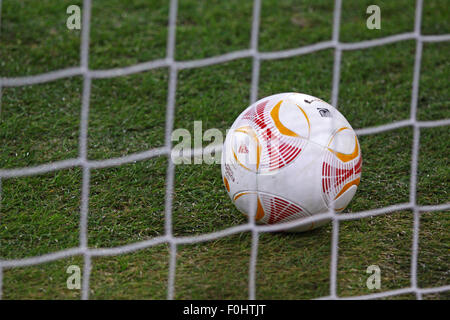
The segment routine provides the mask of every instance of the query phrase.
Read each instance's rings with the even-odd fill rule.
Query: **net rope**
[[[0,78],[0,113],[2,87],[13,87],[37,84],[75,76],[82,76],[83,80],[78,157],[30,167],[7,169],[0,169],[0,204],[2,191],[2,179],[34,175],[75,167],[82,167],[82,180],[79,231],[79,246],[42,255],[18,259],[0,260],[0,299],[3,291],[3,269],[30,266],[75,256],[83,256],[84,262],[81,293],[81,299],[89,299],[90,276],[92,267],[92,257],[111,256],[128,253],[162,244],[168,244],[170,249],[167,298],[173,300],[175,291],[176,255],[178,245],[204,242],[243,232],[252,232],[248,285],[249,299],[256,299],[256,271],[259,233],[270,232],[307,224],[325,219],[332,219],[330,282],[329,295],[317,299],[373,299],[404,294],[415,294],[418,299],[422,299],[422,295],[441,292],[450,290],[450,285],[427,288],[420,288],[417,283],[417,269],[419,245],[420,212],[450,210],[450,203],[435,205],[418,205],[416,195],[420,129],[450,125],[450,118],[432,121],[419,121],[416,116],[423,43],[450,41],[450,34],[434,35],[421,35],[421,25],[423,0],[416,0],[414,32],[403,33],[371,40],[349,43],[339,42],[339,32],[342,0],[335,0],[332,39],[328,41],[321,42],[293,49],[270,52],[258,52],[258,44],[261,4],[261,0],[254,0],[252,18],[252,26],[250,48],[203,59],[184,61],[175,61],[176,25],[178,6],[178,0],[170,0],[170,6],[166,57],[121,68],[102,70],[90,70],[88,66],[91,7],[91,0],[83,0],[83,26],[81,34],[80,66],[29,76]],[[409,202],[368,210],[340,215],[331,210],[326,213],[309,217],[305,219],[273,225],[256,225],[253,218],[247,223],[210,233],[193,236],[174,237],[172,227],[172,204],[174,188],[174,175],[175,167],[172,161],[168,161],[166,176],[165,211],[165,235],[121,246],[106,248],[88,248],[88,221],[90,178],[91,170],[121,165],[160,156],[167,156],[170,160],[172,147],[171,134],[173,130],[175,109],[175,96],[177,84],[177,74],[179,70],[209,66],[244,58],[252,58],[252,75],[250,95],[250,103],[257,101],[260,67],[261,61],[287,58],[311,53],[327,49],[334,49],[331,104],[337,107],[338,101],[342,51],[365,49],[406,40],[416,40],[416,46],[412,88],[410,118],[383,125],[355,130],[358,135],[369,135],[405,127],[413,127],[413,133]],[[87,160],[88,121],[91,85],[92,79],[118,77],[164,67],[169,69],[169,76],[165,130],[165,146],[120,157],[102,160]],[[366,295],[339,297],[337,293],[337,278],[339,231],[339,222],[388,214],[400,210],[411,210],[413,214],[413,237],[411,252],[410,283],[408,287]],[[203,154],[204,149],[193,149],[193,156]],[[0,24],[2,1],[0,0]]]

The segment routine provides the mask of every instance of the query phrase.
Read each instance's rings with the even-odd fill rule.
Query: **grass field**
[[[0,169],[25,167],[77,157],[82,87],[82,77],[74,77],[37,85],[2,89],[0,115]],[[24,258],[78,246],[82,168],[73,168],[30,177],[3,179],[0,212],[0,259]],[[106,159],[163,146],[168,77],[168,69],[162,68],[123,77],[93,80],[89,114],[88,159]],[[92,171],[88,223],[88,243],[90,248],[113,247],[164,235],[164,202],[167,159],[162,157],[116,167]],[[410,286],[410,272],[413,216],[410,210],[340,224],[337,292],[339,296],[367,294]],[[343,53],[338,107],[355,129],[409,118],[415,49],[415,41],[405,41],[385,46]],[[0,31],[0,77],[26,76],[79,65],[80,31],[66,29],[66,6],[82,2],[73,0],[2,0]],[[119,67],[165,57],[169,1],[155,0],[93,0],[89,68],[96,69]],[[305,299],[329,295],[331,224],[314,231],[300,234],[266,233],[260,235],[256,281],[256,298],[261,299]],[[179,72],[176,99],[175,128],[193,129],[193,120],[203,120],[203,129],[220,128],[224,133],[249,102],[252,67],[251,58]],[[178,246],[175,292],[176,299],[247,299],[251,235],[244,233],[200,244]],[[177,60],[199,59],[250,47],[252,0],[179,0],[175,56]],[[355,212],[409,201],[410,166],[413,134],[412,127],[359,137],[364,158],[362,180],[358,192],[345,212]],[[202,165],[176,166],[173,211],[174,236],[198,235],[245,223],[247,219],[235,209],[222,186],[220,165]],[[94,259],[90,285],[90,299],[166,299],[169,253],[165,244],[129,254]],[[331,39],[333,2],[321,0],[262,0],[259,51],[284,50]],[[305,92],[330,102],[334,51],[325,50],[311,54],[287,59],[262,62],[258,97],[289,91]],[[340,41],[350,42],[372,39],[414,30],[415,1],[343,0]],[[79,256],[30,267],[5,269],[3,273],[3,299],[77,299],[81,292],[66,289],[66,268],[73,263],[83,267],[83,259]],[[450,132],[448,127],[421,129],[417,194],[420,205],[445,203],[449,201],[449,168]],[[450,68],[448,43],[424,43],[417,117],[420,121],[450,118]],[[448,212],[425,212],[421,217],[418,270],[418,286],[425,287],[448,285],[449,275],[450,218]],[[425,34],[450,34],[450,11],[444,0],[425,0],[421,32]],[[367,30],[365,8],[371,3],[381,6],[382,30]],[[381,290],[368,290],[366,268],[373,263],[381,267]],[[448,293],[423,296],[430,299],[449,299]],[[392,298],[415,299],[412,294]]]

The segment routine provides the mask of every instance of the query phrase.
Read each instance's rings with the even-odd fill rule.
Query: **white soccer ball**
[[[275,224],[300,219],[329,211],[332,205],[337,212],[344,210],[354,196],[360,181],[362,162],[360,146],[356,135],[350,124],[340,112],[329,104],[315,97],[298,93],[282,93],[263,98],[250,106],[238,117],[227,134],[223,149],[221,167],[224,184],[231,199],[238,209],[245,214],[254,216],[257,224]],[[304,231],[316,228],[328,222],[324,220],[292,228],[288,231]]]

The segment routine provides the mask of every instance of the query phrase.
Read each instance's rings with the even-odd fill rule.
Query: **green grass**
[[[154,59],[164,58],[166,53],[165,46],[167,35],[168,13],[169,8],[168,1],[164,0],[151,0],[153,1],[139,0],[124,1],[116,0],[96,0],[92,2],[92,10],[90,46],[90,67],[93,69],[104,69],[118,67],[122,67]]]
[[[158,69],[123,77],[107,79],[96,79],[92,81],[89,123],[89,143],[88,154],[90,159],[102,159],[121,156],[135,152],[161,146],[164,144],[165,121],[167,89],[167,81],[168,73],[166,69]]]
[[[82,84],[80,76],[44,84],[15,88],[2,88],[0,123],[0,169],[18,168],[77,157]],[[24,258],[78,246],[82,169],[72,168],[35,176],[3,179],[0,212],[0,259]],[[90,104],[88,158],[97,160],[126,155],[164,145],[168,69],[162,68],[124,77],[93,80]],[[88,245],[92,248],[113,247],[164,235],[165,182],[167,158],[161,157],[110,168],[92,170],[88,222]],[[410,273],[413,215],[411,211],[399,211],[392,214],[340,223],[337,289],[338,296],[368,294],[410,286]],[[415,49],[413,40],[380,47],[343,53],[339,101],[340,110],[355,128],[385,124],[409,118]],[[4,0],[2,4],[0,43],[0,77],[30,75],[79,65],[80,31],[69,31],[65,26],[67,6],[82,1]],[[256,279],[256,297],[260,299],[306,299],[329,295],[330,282],[331,224],[303,234],[260,233]],[[165,57],[169,1],[105,1],[93,0],[89,68],[100,69],[125,66]],[[203,131],[213,127],[225,131],[248,104],[250,94],[252,59],[242,59],[218,65],[179,71],[178,76],[174,128],[193,130],[193,121],[203,120]],[[241,233],[203,243],[177,246],[175,299],[246,299],[248,295],[248,275],[251,241],[250,233]],[[252,1],[207,1],[179,0],[176,41],[176,60],[198,59],[248,48],[250,44]],[[359,138],[363,155],[363,174],[359,189],[346,212],[355,212],[409,201],[411,158],[413,130],[408,127]],[[173,231],[175,236],[198,235],[245,223],[246,219],[231,203],[222,184],[219,165],[176,165],[173,208]],[[167,244],[118,256],[93,258],[90,282],[90,299],[165,299],[167,292],[169,253]],[[262,0],[259,50],[264,51],[284,50],[331,39],[333,1]],[[305,92],[330,102],[334,51],[324,50],[303,56],[261,62],[259,97],[287,91]],[[340,39],[347,42],[373,39],[414,30],[414,1],[368,1],[344,0]],[[78,256],[35,266],[3,270],[3,299],[79,299],[80,291],[66,289],[67,267],[74,264],[83,267],[83,258]],[[449,196],[449,127],[421,129],[418,175],[417,202],[422,205],[447,203]],[[418,286],[425,287],[448,285],[449,249],[449,212],[423,212],[420,223],[418,269]],[[448,43],[425,43],[423,50],[417,118],[421,120],[450,119]],[[448,7],[440,0],[424,2],[422,32],[426,34],[445,34],[450,32]],[[367,30],[365,9],[369,3],[381,6],[382,30]],[[367,267],[373,263],[381,267],[381,290],[366,289]],[[448,293],[423,295],[425,299],[449,299]],[[388,299],[415,299],[409,293]]]
[[[424,44],[421,71],[419,100],[420,106],[418,110],[417,116],[419,120],[436,120],[450,117],[450,94],[448,90],[448,76],[450,72],[450,63],[446,57],[445,52],[450,49],[450,45],[447,41],[443,43],[430,43],[425,45]]]
[[[176,60],[182,60],[197,59],[227,53],[234,50],[248,49],[250,41],[252,10],[252,0],[231,0],[227,1],[213,0],[202,0],[198,1],[184,0],[180,0],[179,5],[177,21],[177,37]]]
[[[81,171],[77,167],[69,170],[52,172],[44,175],[10,179],[3,181],[2,185],[1,230],[0,250],[2,258],[16,258],[42,254],[78,245],[79,206],[81,181]]]
[[[90,212],[88,228],[89,232],[89,245],[93,247],[101,247],[116,246],[144,240],[164,233],[164,206],[166,161],[163,157],[111,168],[94,170],[91,177]]]
[[[318,42],[330,40],[332,32],[333,16],[333,2],[325,0],[311,1],[280,0],[282,1],[262,1],[259,44],[260,51],[273,51],[293,48]],[[314,30],[314,32],[309,31]]]
[[[332,76],[333,62],[333,53],[331,49],[318,52],[303,56],[280,60],[263,61],[261,65],[259,89],[259,95],[261,98],[279,92],[307,92],[312,95],[320,97],[324,100],[329,101],[331,97]],[[290,72],[295,69],[297,72]]]
[[[58,69],[79,66],[80,30],[67,30],[66,23],[67,15],[66,10],[69,5],[81,5],[81,1],[64,0],[55,2],[50,0],[12,1],[8,0],[2,2],[1,22],[0,47],[0,56],[1,76],[20,76],[36,74]]]
[[[93,259],[93,267],[91,275],[90,299],[166,299],[167,295],[167,283],[169,264],[169,257],[167,245],[160,245],[158,246],[121,256],[96,258]]]
[[[357,51],[344,52],[342,59],[339,105],[340,109],[354,128],[358,128],[384,124],[408,118],[410,117],[411,90],[412,84],[415,49],[415,42],[408,41],[399,43]],[[372,98],[367,99],[368,95]]]
[[[400,33],[412,32],[414,30],[415,4],[415,0],[398,0],[394,2],[387,0],[380,0],[372,1],[370,0],[348,1],[343,0],[342,3],[342,9],[340,35],[340,40],[346,42],[353,42],[378,38],[392,35]],[[367,7],[371,5],[379,5],[381,12],[381,29],[368,29],[366,26],[366,21],[369,16],[366,12]]]
[[[55,82],[23,87],[4,88],[2,93],[2,108],[0,116],[1,121],[0,138],[1,148],[0,166],[4,168],[19,167],[30,165],[36,165],[52,161],[61,160],[78,156],[78,141],[82,80],[76,77]]]
[[[203,68],[183,70],[179,72],[177,91],[177,100],[175,120],[175,128],[185,128],[192,132],[194,127],[194,121],[202,121],[203,130],[210,128],[217,128],[225,131],[230,125],[230,119],[234,119],[242,112],[242,108],[248,103],[251,80],[251,59],[242,59],[224,64],[211,66]]]

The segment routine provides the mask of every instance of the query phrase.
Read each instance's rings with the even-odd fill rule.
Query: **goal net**
[[[341,6],[341,0],[336,0],[334,8],[333,29],[331,40],[287,50],[272,52],[258,52],[261,0],[254,0],[250,48],[208,58],[188,61],[178,61],[174,60],[176,27],[178,0],[170,0],[170,6],[166,58],[150,61],[122,68],[103,70],[92,70],[88,68],[91,9],[91,0],[83,0],[83,24],[81,38],[80,66],[26,77],[8,77],[0,78],[0,94],[2,88],[24,86],[52,81],[75,76],[83,76],[83,82],[79,143],[79,154],[76,158],[30,167],[11,169],[0,169],[0,200],[2,179],[34,175],[75,167],[82,168],[82,186],[79,228],[79,246],[43,255],[19,259],[0,260],[0,298],[2,290],[3,271],[8,268],[14,268],[35,265],[75,256],[82,256],[84,260],[82,283],[82,299],[89,299],[90,276],[93,257],[117,255],[136,251],[161,244],[169,244],[170,254],[167,299],[174,299],[177,247],[180,245],[204,242],[243,232],[250,232],[252,236],[248,283],[249,299],[257,298],[255,283],[259,234],[302,225],[327,218],[332,220],[331,258],[329,295],[321,297],[325,299],[343,299],[337,295],[337,280],[339,229],[341,221],[353,220],[391,213],[400,210],[411,210],[413,214],[413,239],[411,251],[410,285],[404,288],[361,296],[345,297],[356,299],[370,299],[412,293],[420,300],[423,294],[435,293],[450,290],[450,285],[427,288],[420,288],[417,283],[420,217],[421,212],[437,211],[450,209],[450,203],[422,206],[417,204],[416,194],[420,129],[425,128],[450,125],[450,119],[431,121],[420,121],[416,119],[423,43],[449,41],[450,34],[438,35],[421,35],[421,27],[423,0],[416,1],[414,31],[361,42],[345,43],[339,41]],[[413,140],[410,179],[409,202],[358,212],[340,215],[333,211],[299,221],[294,221],[280,225],[258,226],[253,221],[216,232],[194,236],[175,237],[172,233],[172,206],[174,187],[174,163],[168,160],[166,179],[165,208],[165,234],[151,239],[117,247],[96,249],[88,247],[87,234],[88,215],[91,171],[100,168],[112,167],[160,156],[171,157],[172,144],[171,135],[174,125],[174,115],[177,85],[177,73],[184,69],[197,68],[224,63],[238,59],[249,58],[253,60],[250,99],[251,104],[257,100],[260,69],[261,61],[278,59],[303,55],[326,49],[334,49],[334,57],[331,103],[334,107],[338,105],[341,60],[343,51],[362,49],[385,45],[406,40],[414,40],[416,45],[409,119],[374,127],[356,129],[358,135],[369,135],[404,127],[413,127]],[[90,107],[91,79],[119,77],[162,67],[170,69],[169,77],[165,129],[165,143],[163,147],[148,150],[121,157],[94,161],[87,158],[88,117]],[[203,150],[193,150],[193,154],[202,153]]]

